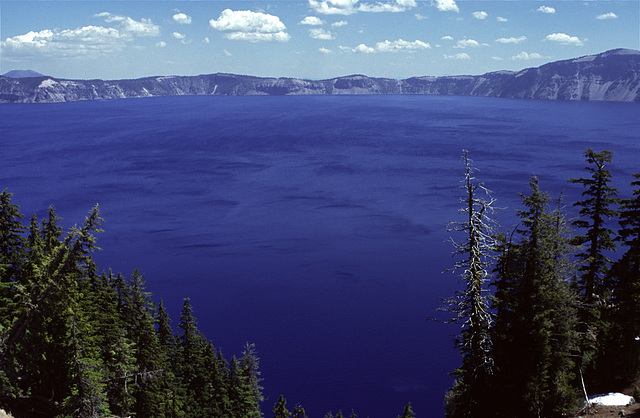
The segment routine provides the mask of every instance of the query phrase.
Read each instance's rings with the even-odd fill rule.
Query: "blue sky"
[[[397,78],[425,75],[479,74],[503,69],[514,70],[537,66],[551,61],[598,53],[615,48],[640,49],[640,0],[615,1],[601,0],[528,1],[384,0],[222,1],[20,1],[0,0],[0,74],[13,69],[32,69],[45,74],[63,78],[133,78],[156,75],[189,75],[224,72],[262,76],[280,76],[320,79],[358,73],[373,76]]]

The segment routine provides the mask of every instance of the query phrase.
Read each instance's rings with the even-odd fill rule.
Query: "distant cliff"
[[[413,94],[449,95],[566,100],[587,100],[640,102],[640,51],[617,49],[595,55],[549,63],[536,68],[530,68],[518,72],[502,71],[475,76],[417,77],[400,80],[353,75],[324,80],[308,80],[292,78],[265,78],[221,73],[195,76],[168,76],[123,80],[69,80],[43,76],[22,78],[0,77],[0,103],[41,103],[86,100],[184,95],[280,95]]]

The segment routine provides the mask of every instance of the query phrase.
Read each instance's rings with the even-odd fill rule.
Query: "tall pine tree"
[[[462,233],[465,238],[461,243],[451,240],[454,246],[455,270],[460,270],[465,290],[458,291],[454,297],[445,300],[445,309],[455,316],[450,322],[461,324],[463,329],[454,342],[462,357],[462,364],[453,374],[456,378],[456,383],[447,395],[446,406],[447,417],[472,417],[485,416],[492,407],[487,403],[489,378],[492,373],[492,365],[490,331],[492,319],[489,311],[485,285],[488,275],[487,266],[495,245],[493,235],[496,224],[492,217],[494,199],[489,197],[489,192],[476,178],[474,174],[475,170],[468,159],[468,154],[465,150],[462,157],[465,165],[465,173],[460,187],[464,192],[464,196],[460,200],[463,206],[459,211],[465,215],[465,221],[450,223],[449,230]]]

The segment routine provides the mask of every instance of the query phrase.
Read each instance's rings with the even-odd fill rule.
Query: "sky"
[[[163,75],[196,75],[222,72],[270,77],[289,77],[323,79],[353,74],[401,79],[414,76],[475,75],[498,70],[520,70],[553,61],[594,54],[617,48],[640,49],[640,0],[611,1],[607,0],[466,1],[450,0],[298,0],[184,1],[157,0],[132,1],[0,0],[0,75],[14,69],[30,69],[54,77],[76,79],[116,79]]]

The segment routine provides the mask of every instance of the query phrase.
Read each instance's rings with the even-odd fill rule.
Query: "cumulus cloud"
[[[357,12],[356,5],[359,0],[309,0],[309,6],[315,11],[320,14],[333,15],[349,15]]]
[[[556,9],[552,7],[544,5],[541,5],[536,11],[543,13],[549,14],[553,14],[556,13]]]
[[[66,58],[117,52],[123,49],[128,41],[133,39],[131,35],[122,33],[117,29],[98,26],[86,26],[81,28],[60,30],[45,29],[37,32],[33,31],[5,39],[0,44],[3,54],[8,57],[17,58],[38,55],[51,58]]]
[[[394,2],[385,3],[381,2],[378,2],[374,4],[370,3],[365,3],[361,4],[358,8],[359,11],[368,12],[403,12],[409,9],[416,7],[417,5],[415,0],[397,0]]]
[[[335,37],[333,33],[329,31],[322,28],[315,28],[309,30],[310,37],[314,39],[323,40],[330,40],[335,39]]]
[[[509,19],[499,16],[495,18],[497,19],[496,20],[499,22],[507,22],[508,20]]]
[[[488,17],[488,13],[487,13],[484,11],[476,11],[472,13],[472,15],[475,19],[482,20],[486,19]]]
[[[496,39],[496,42],[506,44],[518,44],[526,40],[527,40],[526,36],[522,36],[518,37],[500,38]]]
[[[429,18],[427,15],[423,15],[418,13],[413,16],[418,20],[425,20]]]
[[[127,16],[115,15],[108,12],[102,12],[93,16],[97,17],[102,17],[108,23],[119,23],[122,31],[135,36],[148,37],[160,36],[160,26],[153,24],[151,20],[143,18],[139,21],[137,21]]]
[[[352,49],[353,52],[364,53],[370,53],[401,52],[401,51],[408,52],[414,52],[431,48],[430,44],[419,40],[411,41],[406,41],[402,39],[399,39],[395,41],[391,41],[387,40],[376,43],[375,47],[370,47],[364,44],[359,44],[356,48]]]
[[[331,54],[332,52],[331,50],[324,47],[322,47],[318,49],[318,51],[324,54]]]
[[[585,43],[577,36],[571,36],[567,34],[563,33],[553,33],[545,37],[545,40],[559,43],[564,45],[568,45],[581,46]]]
[[[416,51],[421,50],[430,49],[431,47],[428,43],[418,40],[412,42],[406,41],[402,39],[398,39],[397,41],[390,41],[386,40],[382,42],[378,42],[376,45],[376,50],[380,52]]]
[[[473,39],[463,39],[458,41],[454,47],[455,48],[459,48],[478,47],[482,45],[477,41]]]
[[[172,18],[175,22],[179,24],[191,24],[192,22],[192,18],[184,13],[175,13]]]
[[[452,11],[458,13],[459,9],[455,1],[456,0],[435,0],[435,6],[437,10],[442,11]]]
[[[186,38],[186,35],[182,34],[178,32],[173,32],[172,35],[173,38],[182,40]]]
[[[300,25],[319,26],[323,25],[325,22],[319,18],[315,16],[306,16],[303,20],[299,22]]]
[[[443,55],[444,59],[449,60],[470,60],[470,56],[466,53],[456,53],[458,54],[448,55]]]
[[[534,60],[541,59],[545,58],[545,57],[538,53],[528,53],[524,51],[510,58],[513,60]]]
[[[339,28],[348,25],[348,22],[343,20],[332,23],[331,26],[334,28]]]
[[[158,42],[157,42],[155,46],[161,48],[163,48],[167,46],[166,42],[162,41]]]
[[[601,20],[613,19],[617,19],[618,17],[615,13],[611,12],[607,12],[609,13],[606,13],[596,16],[596,19]]]
[[[360,3],[359,0],[308,0],[309,7],[319,14],[332,15],[350,15],[359,12],[402,12],[417,7],[416,0],[399,0],[384,2],[366,3]]]
[[[268,41],[285,42],[290,41],[290,36],[286,31],[286,27],[279,17],[272,15],[259,12],[254,12],[246,10],[242,11],[233,11],[229,9],[225,9],[217,19],[211,19],[209,22],[211,28],[223,32],[225,37],[232,40],[240,40],[252,42]]]
[[[359,53],[367,53],[367,54],[376,52],[375,49],[364,44],[360,44],[356,48],[355,47],[353,51]]]
[[[210,44],[210,39],[207,37],[205,37],[202,41],[203,44]]]
[[[441,37],[441,40],[446,40],[451,41],[449,40],[454,40],[454,38],[453,37],[449,35],[444,35],[446,36]]]

